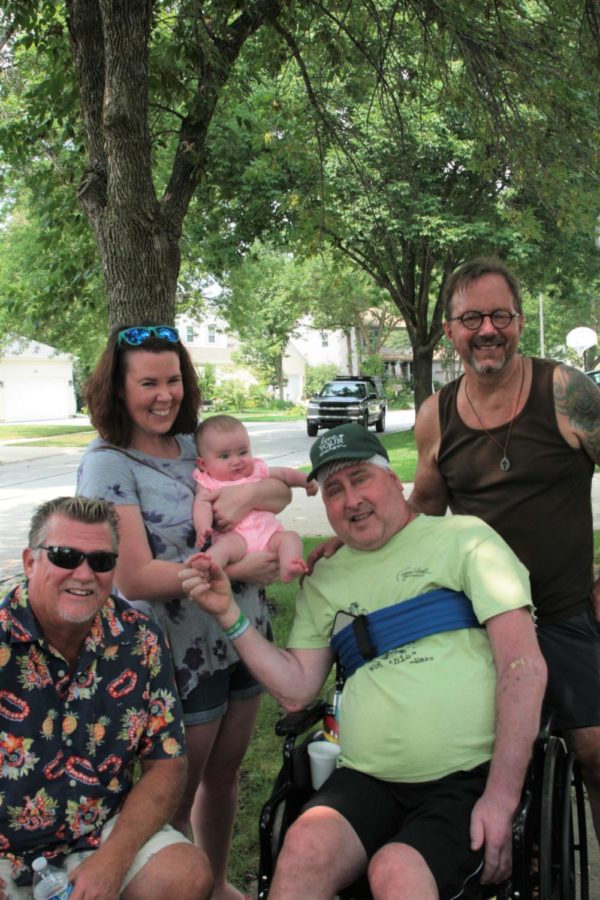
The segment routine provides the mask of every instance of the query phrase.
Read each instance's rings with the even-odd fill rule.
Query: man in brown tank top
[[[600,390],[584,373],[555,362],[525,358],[518,354],[518,343],[524,325],[519,284],[500,260],[480,259],[462,265],[448,280],[444,293],[445,332],[463,362],[465,375],[424,401],[415,422],[419,459],[413,492],[409,502],[415,511],[442,516],[449,507],[453,513],[477,515],[496,528],[529,570],[538,620],[538,638],[550,670],[546,700],[556,728],[561,730],[579,757],[589,795],[596,834],[600,843],[600,585],[593,582],[593,525],[591,503],[591,482],[595,463],[600,463]]]

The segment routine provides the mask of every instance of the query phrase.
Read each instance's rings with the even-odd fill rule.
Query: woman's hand
[[[213,527],[221,532],[229,531],[246,517],[254,508],[253,502],[254,492],[252,483],[247,485],[234,485],[220,488],[207,495],[206,499],[212,503]]]
[[[258,551],[246,555],[242,560],[227,567],[227,575],[231,579],[259,586],[266,586],[279,578],[280,571],[278,555],[268,551]]]

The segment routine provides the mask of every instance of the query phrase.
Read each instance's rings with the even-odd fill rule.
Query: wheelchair
[[[513,825],[513,866],[510,879],[502,885],[475,884],[461,895],[466,900],[483,900],[494,897],[498,900],[589,900],[588,856],[584,791],[578,762],[561,739],[552,733],[549,721],[541,730],[535,743],[518,810]],[[311,781],[307,745],[322,733],[314,728],[324,719],[328,707],[324,700],[318,700],[305,710],[286,715],[276,723],[275,733],[283,739],[283,760],[270,797],[262,808],[259,825],[260,858],[258,880],[258,900],[267,900],[277,857],[287,831],[313,792]],[[371,897],[366,876],[339,893],[340,900],[367,900]]]

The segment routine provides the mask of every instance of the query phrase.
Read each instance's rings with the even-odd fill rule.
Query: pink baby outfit
[[[253,510],[239,523],[231,530],[243,537],[247,545],[247,552],[255,552],[267,550],[269,541],[273,534],[284,529],[273,513],[259,510]],[[262,459],[254,458],[254,472],[249,476],[230,481],[221,481],[214,478],[206,472],[195,467],[193,474],[194,480],[203,487],[210,491],[214,491],[226,486],[233,486],[250,483],[255,483],[269,477],[269,468]],[[218,533],[212,538],[218,540]]]

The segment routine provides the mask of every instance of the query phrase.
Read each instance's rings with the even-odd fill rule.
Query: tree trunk
[[[423,401],[432,393],[432,373],[433,351],[432,349],[420,347],[414,350],[413,363],[415,411],[417,413]]]
[[[153,176],[153,144],[148,122],[149,50],[154,14],[154,0],[66,0],[68,25],[89,159],[77,194],[96,237],[106,285],[110,327],[149,319],[169,324],[174,321],[182,224],[206,163],[206,136],[222,89],[246,40],[267,21],[272,21],[281,13],[281,0],[255,0],[239,6],[232,2],[230,11],[206,21],[194,14],[185,22],[185,8],[174,6],[173,17],[182,16],[179,25],[198,41],[192,69],[188,55],[181,75],[192,88],[187,109],[172,114],[181,123],[170,177],[161,200],[156,195]]]

